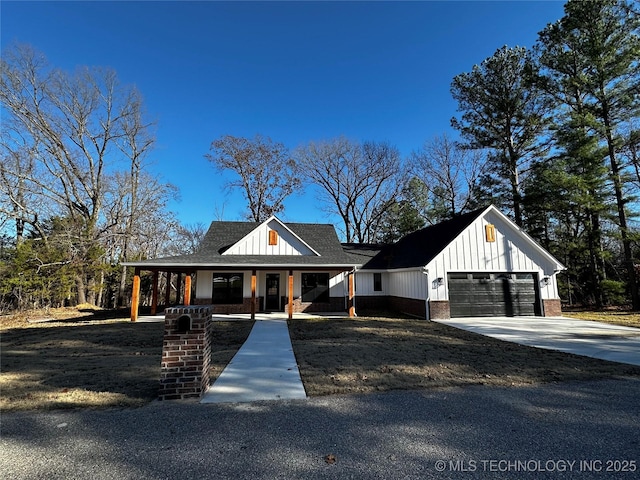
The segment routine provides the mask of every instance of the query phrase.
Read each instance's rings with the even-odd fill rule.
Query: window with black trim
[[[374,291],[378,292],[383,290],[382,289],[382,274],[380,273],[374,273],[373,276],[373,281]]]
[[[243,303],[243,279],[244,275],[241,273],[213,273],[213,283],[212,304],[239,304]]]
[[[329,273],[302,273],[301,277],[302,283],[302,302],[329,302]]]

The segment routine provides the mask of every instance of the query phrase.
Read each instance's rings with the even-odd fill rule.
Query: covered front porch
[[[214,314],[247,314],[254,320],[258,312],[281,312],[291,319],[295,313],[344,312],[351,317],[355,316],[355,273],[352,266],[324,268],[320,267],[285,268],[281,266],[255,267],[204,267],[184,269],[176,268],[168,269],[166,265],[145,265],[144,267],[136,266],[134,274],[131,308],[131,321],[136,322],[139,318],[141,271],[148,271],[152,273],[151,315],[157,315],[160,303],[159,279],[161,275],[176,276],[176,303],[183,305],[210,305]],[[168,307],[171,281],[167,281],[164,296],[164,308]],[[193,278],[196,284],[191,286]]]

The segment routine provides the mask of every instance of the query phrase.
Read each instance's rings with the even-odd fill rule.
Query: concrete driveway
[[[597,322],[577,320],[563,317],[471,317],[433,321],[499,339],[529,346],[555,350],[612,361],[640,366],[640,329],[631,327],[618,326]]]

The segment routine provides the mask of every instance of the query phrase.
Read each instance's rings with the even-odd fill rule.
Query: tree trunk
[[[101,271],[99,287],[98,288],[96,302],[96,306],[101,307],[103,307],[104,284],[105,276],[104,271]]]
[[[599,258],[601,249],[600,244],[601,244],[600,237],[599,217],[597,213],[590,212],[588,215],[588,226],[589,230],[588,235],[589,260],[591,284],[591,290],[594,296],[595,306],[600,309],[603,305],[603,294],[601,286],[601,282],[602,278],[600,270],[600,265],[601,263]]]
[[[91,276],[88,278],[87,285],[87,290],[86,301],[91,305],[96,305],[96,286],[95,277]]]
[[[77,275],[76,278],[76,285],[77,291],[76,296],[77,304],[83,304],[87,303],[86,299],[85,282],[82,276],[83,275]]]
[[[628,233],[628,228],[625,207],[625,201],[622,189],[622,183],[620,175],[620,168],[616,156],[610,116],[609,115],[609,107],[607,103],[603,101],[602,108],[602,115],[605,127],[606,138],[611,169],[611,176],[613,181],[619,220],[621,237],[623,246],[624,263],[631,296],[633,310],[640,310],[640,295],[638,291],[638,284],[635,272],[632,250],[632,243]],[[603,86],[600,91],[604,91]]]
[[[127,267],[122,265],[119,288],[117,303],[118,306],[122,307],[126,306],[125,297],[126,299],[126,291]]]

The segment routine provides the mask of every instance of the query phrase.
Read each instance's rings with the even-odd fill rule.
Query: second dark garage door
[[[537,275],[532,273],[519,273],[515,274],[499,273],[448,273],[448,280],[451,318],[481,316],[508,316],[539,315],[537,283]]]

